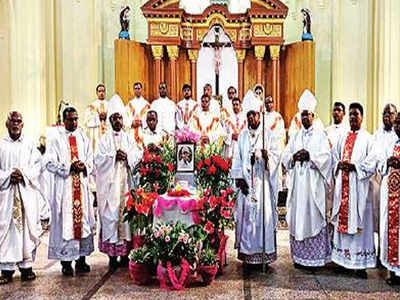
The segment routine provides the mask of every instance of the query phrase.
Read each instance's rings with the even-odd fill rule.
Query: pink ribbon
[[[186,259],[182,258],[181,261],[181,271],[180,275],[178,279],[173,268],[172,267],[171,262],[167,262],[166,274],[163,273],[163,270],[162,265],[160,262],[157,268],[157,276],[160,282],[160,287],[163,289],[169,290],[173,289],[177,290],[181,290],[184,288],[185,284],[184,284],[190,272],[190,266]],[[167,279],[168,277],[172,285],[172,288],[167,285]]]
[[[198,220],[198,216],[196,216],[197,214],[193,211],[196,209],[197,205],[197,201],[194,199],[187,200],[185,201],[178,198],[172,199],[166,199],[161,196],[158,196],[156,206],[153,212],[155,216],[160,217],[162,214],[162,210],[167,209],[165,210],[169,210],[173,209],[177,204],[180,209],[182,213],[186,213],[188,211],[192,211],[192,219],[195,224]]]

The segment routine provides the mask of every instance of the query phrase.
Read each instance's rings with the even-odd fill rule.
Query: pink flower
[[[165,238],[165,242],[168,242],[166,243],[170,242],[170,236],[166,236]]]
[[[214,224],[212,222],[208,221],[207,222],[204,228],[204,229],[207,233],[211,235],[212,234],[214,233]]]

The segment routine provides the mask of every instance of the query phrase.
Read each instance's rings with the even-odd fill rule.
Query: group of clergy
[[[96,87],[97,99],[86,109],[83,127],[78,126],[78,111],[70,105],[63,110],[63,126],[54,127],[47,136],[46,148],[39,152],[34,143],[22,134],[23,118],[18,111],[8,113],[6,124],[9,134],[0,141],[0,285],[11,282],[17,267],[21,273],[21,280],[34,280],[36,276],[32,269],[41,232],[40,225],[43,203],[49,203],[51,218],[48,258],[61,261],[61,272],[67,276],[91,271],[86,259],[94,250],[94,236],[96,221],[93,203],[96,199],[98,211],[99,250],[108,255],[110,269],[127,266],[132,236],[129,225],[123,217],[127,191],[132,187],[132,171],[142,156],[143,149],[150,144],[159,144],[173,137],[175,130],[187,127],[200,135],[199,146],[217,143],[225,149],[225,155],[232,158],[231,176],[239,193],[235,209],[236,231],[235,246],[238,250],[238,257],[248,267],[271,263],[277,259],[276,233],[278,192],[282,190],[282,177],[288,189],[287,204],[287,219],[290,236],[291,255],[296,268],[320,267],[331,261],[362,278],[367,278],[366,269],[376,267],[376,255],[373,231],[379,232],[381,263],[390,271],[389,284],[399,284],[400,220],[399,214],[400,188],[400,118],[394,105],[386,105],[383,114],[383,126],[372,136],[362,127],[363,107],[357,102],[349,106],[349,126],[344,120],[346,109],[342,103],[336,102],[333,109],[334,124],[325,129],[315,113],[317,99],[306,89],[299,100],[297,113],[291,121],[286,145],[286,132],[282,116],[274,110],[273,99],[265,96],[262,85],[256,85],[242,100],[237,97],[235,87],[230,87],[225,98],[219,101],[212,96],[212,87],[208,84],[204,86],[203,93],[198,101],[193,100],[191,86],[186,84],[182,88],[183,99],[176,104],[167,97],[167,84],[159,84],[159,98],[150,103],[142,97],[142,84],[138,81],[134,86],[134,98],[125,106],[118,95],[105,99],[106,89],[102,83]]]

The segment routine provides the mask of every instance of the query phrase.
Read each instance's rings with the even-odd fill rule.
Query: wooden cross
[[[216,65],[215,72],[215,79],[216,95],[219,95],[219,64],[218,62],[220,59],[219,55],[221,50],[225,47],[232,47],[232,43],[230,42],[224,43],[226,42],[220,42],[219,39],[221,26],[216,26],[215,29],[215,38],[214,42],[205,42],[203,43],[203,47],[209,47],[214,49],[215,51],[215,61]]]

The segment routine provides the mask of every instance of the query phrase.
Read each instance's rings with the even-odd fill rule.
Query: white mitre
[[[122,101],[122,100],[118,94],[116,94],[112,96],[108,103],[108,115],[111,116],[115,113],[119,113],[122,117],[123,115],[124,117],[125,107]]]
[[[317,100],[313,94],[307,89],[306,89],[300,97],[298,104],[298,109],[300,113],[305,110],[310,112],[315,113],[315,109],[317,105]]]

